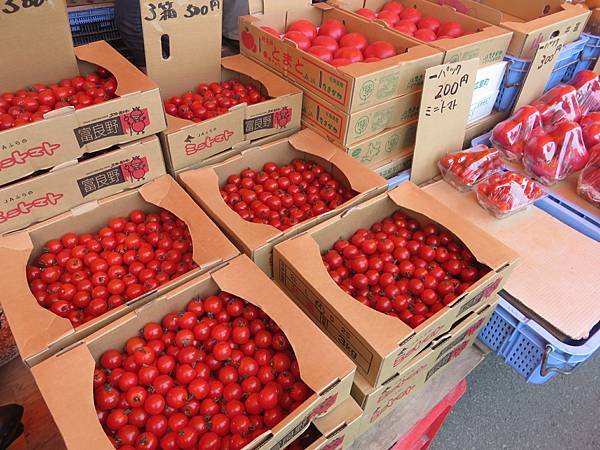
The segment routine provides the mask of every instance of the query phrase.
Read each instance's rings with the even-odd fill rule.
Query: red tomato
[[[320,27],[318,33],[319,36],[327,36],[339,41],[340,38],[347,33],[346,28],[343,23],[338,20],[334,19],[328,19],[323,22]],[[313,41],[313,45],[319,45],[315,44]]]
[[[307,52],[313,55],[319,59],[326,62],[331,62],[333,58],[333,54],[332,51],[327,48],[323,46],[313,46],[308,49]]]
[[[429,29],[433,31],[435,33],[437,33],[439,28],[440,28],[441,23],[437,18],[430,16],[426,16],[418,21],[416,25],[419,29]]]
[[[380,59],[385,59],[396,55],[397,54],[396,50],[393,45],[388,42],[384,41],[375,41],[366,47],[364,51],[364,58],[366,59],[374,57]]]
[[[426,28],[421,28],[414,32],[414,37],[421,40],[425,42],[429,42],[433,41],[437,39],[437,36],[435,32],[430,29]]]
[[[312,42],[312,46],[321,46],[326,48],[332,52],[335,52],[339,47],[337,40],[329,36],[325,35],[318,35]]]
[[[377,18],[377,14],[372,9],[366,8],[361,8],[355,11],[355,13],[359,15],[367,18],[373,20]]]
[[[393,27],[400,21],[399,17],[397,13],[393,11],[389,10],[381,10],[383,11],[379,12],[377,17],[380,21],[381,20],[387,24],[388,26]]]
[[[345,35],[340,39],[339,44],[339,48],[348,47],[354,47],[362,52],[367,46],[368,42],[365,36],[360,33],[356,32],[352,32]]]
[[[315,25],[311,22],[305,19],[301,19],[291,23],[286,30],[287,32],[286,34],[290,32],[298,32],[304,35],[311,42],[317,35],[317,29]]]
[[[335,59],[342,59],[349,60],[351,63],[364,61],[363,53],[358,49],[354,47],[340,47],[335,53]]]
[[[402,20],[407,20],[412,22],[416,24],[421,18],[422,17],[420,12],[415,8],[411,7],[409,7],[400,12],[399,17]]]
[[[292,31],[285,32],[284,38],[288,39],[296,43],[299,49],[303,50],[307,50],[311,45],[311,39],[309,38],[303,33],[299,31]]]
[[[448,21],[450,22],[445,22],[440,25],[437,32],[438,36],[446,36],[454,38],[460,37],[464,34],[464,30],[461,24],[457,22],[453,21]]]

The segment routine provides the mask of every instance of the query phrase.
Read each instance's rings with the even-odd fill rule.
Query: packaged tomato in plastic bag
[[[535,181],[520,174],[510,171],[493,174],[485,180],[478,184],[475,190],[478,202],[487,211],[497,218],[503,218],[523,209],[532,203],[542,198],[547,195],[541,185]]]
[[[589,70],[584,70],[575,74],[569,82],[576,90],[577,94],[576,94],[580,109],[583,115],[600,110],[600,76],[593,71]]]
[[[499,150],[506,159],[518,161],[522,159],[524,147],[533,130],[541,127],[541,116],[538,110],[530,105],[525,105],[517,110],[510,118],[497,124],[492,131],[490,139],[495,148]]]
[[[577,187],[577,191],[580,196],[596,206],[600,208],[600,144],[598,144],[589,150],[590,157],[588,162],[579,175]]]
[[[583,137],[586,148],[590,149],[600,142],[600,111],[596,112],[591,112],[582,117],[579,123],[582,129]]]
[[[582,115],[579,103],[577,97],[577,91],[574,86],[566,84],[560,84],[549,90],[543,95],[531,104],[540,112],[541,116],[542,124],[545,128],[553,126],[559,122],[564,121],[571,121],[578,122]]]
[[[502,163],[498,151],[483,144],[464,150],[447,154],[440,158],[438,162],[438,167],[443,176],[444,180],[460,191],[469,191],[474,185],[501,169]]]
[[[576,122],[561,122],[548,130],[538,129],[532,134],[525,147],[523,159],[523,164],[528,174],[546,185],[550,185],[562,180],[574,172],[581,170],[590,158],[584,143],[581,127]]]

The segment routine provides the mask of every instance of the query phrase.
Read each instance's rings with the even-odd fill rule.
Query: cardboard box
[[[348,147],[378,134],[387,129],[414,121],[418,116],[422,93],[418,91],[391,99],[355,113],[346,113],[336,107],[332,107],[330,102],[318,95],[314,95],[308,91],[304,93],[302,112],[302,119],[313,127],[319,129],[319,132],[326,135],[328,139],[344,147]]]
[[[151,180],[166,174],[160,143],[156,136],[152,136],[85,158],[64,163],[48,172],[19,181],[0,188],[0,234],[19,229],[48,218],[85,203],[115,194],[122,191],[138,187]]]
[[[296,3],[293,10],[281,10],[261,15],[240,17],[240,49],[243,54],[258,61],[313,92],[326,101],[329,106],[333,106],[346,113],[357,112],[399,96],[419,90],[422,86],[425,69],[441,63],[443,53],[430,47],[391,31],[381,25],[326,4],[300,5]],[[289,23],[302,18],[309,20],[318,26],[324,20],[335,19],[343,21],[349,31],[359,31],[365,35],[369,41],[384,40],[393,44],[401,54],[375,63],[356,63],[344,67],[336,68],[297,48],[293,41],[279,39],[261,29],[262,26],[270,26],[283,33]]]
[[[428,381],[434,376],[443,372],[449,363],[459,356],[464,350],[472,345],[492,314],[500,297],[496,296],[490,302],[466,317],[458,323],[454,325],[452,329],[434,341],[416,356],[414,360],[409,365],[386,381],[380,386],[374,389],[360,374],[356,375],[352,390],[352,396],[362,408],[363,414],[359,432],[363,433],[394,410],[399,404],[404,402],[420,389],[427,386]]]
[[[259,147],[251,148],[221,163],[195,170],[180,173],[180,180],[190,194],[225,232],[235,244],[257,264],[267,274],[271,274],[271,252],[274,245],[300,233],[323,221],[384,191],[387,185],[384,179],[374,173],[349,156],[342,150],[310,130],[303,130],[289,138],[278,141]],[[237,174],[247,168],[260,169],[265,163],[270,161],[280,164],[288,164],[295,158],[312,160],[324,166],[337,180],[356,191],[357,195],[336,209],[302,222],[283,232],[269,225],[252,223],[243,219],[223,201],[219,189],[225,184],[228,175]]]
[[[558,35],[562,36],[562,42],[566,44],[577,40],[582,32],[591,13],[580,5],[574,5],[566,3],[562,0],[528,0],[523,2],[500,0],[429,0],[441,4],[447,4],[451,5],[461,12],[489,23],[498,25],[513,32],[513,36],[507,51],[511,56],[523,59],[532,59],[538,48],[539,44]]]
[[[468,124],[472,124],[483,118],[484,118],[491,114],[494,107],[495,102],[499,92],[499,90],[488,92],[481,95],[473,96],[473,98],[469,113]]]
[[[507,30],[475,18],[457,12],[455,8],[445,5],[439,5],[427,0],[401,0],[400,3],[405,7],[413,7],[420,11],[423,16],[432,16],[444,22],[453,21],[461,24],[465,31],[472,33],[468,35],[453,39],[442,39],[430,42],[422,41],[412,36],[412,39],[426,44],[442,51],[444,55],[443,62],[447,63],[467,60],[478,57],[482,66],[502,61],[512,38],[512,33]],[[378,12],[388,0],[337,0],[339,7],[353,12],[361,8],[369,8]],[[395,33],[402,34],[389,27],[385,22],[379,21]]]
[[[413,147],[408,147],[399,155],[388,158],[370,167],[374,172],[386,179],[389,179],[395,176],[400,172],[407,169],[411,166],[413,153]]]
[[[240,55],[233,56],[221,59],[222,11],[220,2],[212,2],[199,8],[197,15],[190,12],[191,5],[181,3],[172,5],[175,15],[164,21],[156,12],[156,1],[141,0],[141,6],[145,53],[148,72],[159,84],[163,101],[174,96],[181,96],[188,92],[195,92],[198,84],[226,81],[234,78],[260,86],[262,92],[269,100],[255,104],[242,104],[231,107],[227,113],[198,123],[167,114],[167,130],[161,135],[168,167],[172,174],[179,170],[193,167],[203,160],[223,151],[240,146],[246,142],[285,131],[300,129],[302,94],[300,90],[258,64]]]
[[[488,298],[495,298],[495,294],[503,286],[518,256],[509,248],[459,215],[456,209],[452,210],[408,181],[389,191],[319,225],[296,237],[275,246],[273,253],[274,278],[285,288],[299,305],[356,363],[358,370],[373,386],[377,386],[407,365],[424,348],[437,337],[448,331],[454,322],[484,304]],[[396,211],[401,211],[422,223],[434,222],[449,230],[465,243],[478,261],[488,266],[492,270],[474,284],[453,302],[414,330],[396,318],[381,313],[357,301],[341,289],[326,271],[321,259],[321,254],[333,246],[338,239],[348,238],[360,227],[368,228],[377,221],[391,215]]]
[[[343,450],[350,447],[358,435],[361,422],[362,410],[358,404],[350,397],[324,416],[314,419],[310,427],[294,441],[304,450]]]
[[[158,321],[169,312],[183,310],[189,300],[197,296],[208,296],[222,290],[244,299],[262,309],[279,325],[291,344],[299,363],[302,380],[315,392],[311,396],[274,428],[258,437],[245,448],[259,448],[279,449],[287,445],[315,419],[349,398],[355,367],[351,362],[293,303],[284,293],[245,256],[239,256],[220,269],[196,278],[175,290],[133,311],[89,337],[78,342],[70,348],[46,360],[32,369],[35,380],[68,448],[72,450],[103,449],[113,449],[98,420],[93,402],[92,376],[96,362],[104,351],[111,348],[121,348],[129,338],[138,334],[143,325],[151,321]]]
[[[476,137],[480,136],[486,133],[492,129],[496,124],[502,121],[508,117],[509,113],[505,112],[493,111],[491,115],[480,119],[474,122],[468,126],[465,130],[465,132],[463,148],[470,148],[472,139]]]
[[[0,61],[11,61],[4,68],[0,77],[0,92],[12,92],[37,83],[57,83],[62,79],[90,73],[98,66],[102,66],[114,75],[118,83],[116,98],[103,103],[77,110],[72,107],[65,107],[45,114],[45,120],[0,132],[0,185],[22,178],[39,170],[50,168],[79,157],[86,153],[93,152],[155,134],[165,129],[165,118],[157,85],[129,62],[106,42],[100,41],[73,48],[65,2],[41,2],[39,6],[32,8],[18,7],[14,14],[0,14],[0,28],[4,36],[10,36],[19,46],[7,45],[0,50]]]
[[[190,279],[240,254],[209,218],[171,177],[165,175],[138,188],[103,199],[91,202],[15,233],[0,238],[0,272],[5,283],[2,305],[23,360],[31,366],[125,314],[133,309],[159,296]],[[49,240],[59,237],[68,232],[82,233],[99,230],[110,218],[127,215],[137,208],[147,211],[156,211],[159,207],[168,210],[186,222],[191,234],[193,246],[193,258],[199,267],[176,279],[76,328],[72,327],[68,319],[60,317],[39,305],[30,290],[25,275],[26,265],[40,254],[43,245]]]

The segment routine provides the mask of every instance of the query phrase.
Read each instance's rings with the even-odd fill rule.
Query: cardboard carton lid
[[[165,15],[161,8],[162,3],[146,0],[140,0],[142,23],[147,70],[149,76],[157,82],[164,97],[178,95],[186,91],[193,90],[198,83],[219,81],[221,77],[221,69],[220,65],[222,32],[222,2],[204,2],[207,4],[195,6],[188,1],[180,0],[169,2],[172,6],[170,15]]]
[[[529,20],[546,16],[560,11],[564,0],[545,0],[541,1],[537,0],[529,0],[525,2],[518,2],[502,0],[483,0],[481,3],[485,5],[524,19]]]
[[[460,211],[462,216],[481,227],[504,243],[518,250],[521,256],[521,264],[514,269],[505,286],[506,291],[525,306],[562,333],[574,339],[586,338],[590,331],[600,320],[598,272],[600,265],[600,244],[562,223],[538,208],[531,206],[525,211],[501,220],[495,218],[478,205],[474,192],[460,193],[445,182],[440,181],[425,187],[426,192],[456,211]]]
[[[62,79],[72,77],[79,73],[73,47],[66,6],[66,1],[51,1],[37,2],[39,6],[24,7],[22,1],[3,1],[0,10],[0,28],[2,36],[7,40],[0,51],[0,59],[3,63],[0,75],[0,91],[15,91],[36,83],[55,83]]]

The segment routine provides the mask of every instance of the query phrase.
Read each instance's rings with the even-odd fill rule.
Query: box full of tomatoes
[[[444,62],[454,62],[478,58],[482,66],[496,63],[502,61],[511,40],[512,32],[474,17],[470,17],[459,12],[451,6],[442,6],[428,0],[338,0],[337,5],[342,8],[362,17],[380,22],[390,29],[441,50],[444,54]]]
[[[0,60],[11,62],[0,76],[0,185],[6,184],[42,169],[50,168],[92,152],[155,134],[165,129],[165,119],[157,85],[105,42],[101,41],[73,48],[68,22],[65,2],[43,2],[27,7],[16,1],[10,13],[5,10],[0,16],[0,28],[4,34],[19,42],[20,46],[4,46],[0,53]],[[23,48],[31,49],[24,53]]]
[[[161,134],[168,166],[173,173],[185,168],[192,168],[202,161],[228,149],[239,147],[250,141],[288,131],[300,129],[302,94],[299,89],[250,59],[237,55],[221,59],[222,13],[220,2],[212,2],[191,12],[182,4],[173,4],[173,15],[164,21],[156,13],[156,2],[142,1],[143,30],[147,70],[160,87],[167,119],[167,130]],[[203,46],[199,52],[198,43]]]
[[[3,280],[8,280],[2,305],[23,360],[31,366],[79,339],[86,336],[129,311],[191,278],[234,257],[239,253],[209,218],[171,177],[165,175],[138,188],[85,204],[20,231],[0,238],[1,271]]]
[[[478,335],[490,318],[500,297],[496,296],[487,300],[488,304],[482,306],[453,325],[452,329],[435,340],[419,353],[410,364],[387,380],[380,387],[374,387],[361,375],[357,373],[352,389],[352,396],[359,404],[363,410],[363,416],[361,420],[360,433],[363,433],[394,410],[399,404],[408,399],[416,392],[427,385],[428,381],[433,377],[443,373],[448,364],[461,355],[463,351],[474,343]]]
[[[440,5],[449,5],[456,9],[460,12],[492,24],[498,25],[513,32],[513,36],[507,53],[515,57],[525,59],[532,59],[537,51],[539,44],[559,35],[562,37],[562,42],[566,44],[577,40],[584,29],[591,12],[580,5],[573,5],[562,0],[529,0],[525,2],[516,2],[501,0],[429,0]]]
[[[159,139],[155,135],[129,143],[113,147],[62,164],[42,174],[26,178],[0,188],[0,203],[4,206],[0,207],[0,234],[11,232],[57,215],[74,207],[106,197],[128,189],[136,188],[149,181],[164,175],[166,171]]]
[[[515,252],[410,182],[404,182],[394,189],[349,210],[309,230],[305,233],[275,246],[273,258],[274,277],[300,306],[357,364],[358,372],[373,386],[378,386],[410,363],[418,353],[435,339],[449,330],[454,322],[489,301],[503,285],[517,260]]]
[[[441,63],[443,55],[440,51],[397,33],[392,32],[383,26],[324,3],[313,5],[295,5],[287,10],[276,9],[276,1],[265,2],[265,14],[240,17],[240,47],[242,54],[262,63],[320,97],[328,108],[333,107],[345,113],[353,113],[416,91],[422,88],[425,69]]]
[[[258,147],[251,148],[218,164],[180,173],[179,179],[190,194],[243,252],[250,256],[264,272],[271,274],[271,251],[275,244],[303,232],[316,224],[384,191],[387,185],[386,181],[358,162],[333,144],[309,130],[303,130],[290,137]]]
[[[349,399],[356,366],[294,304],[278,287],[245,256],[240,256],[217,270],[196,278],[150,303],[135,310],[64,351],[47,359],[31,370],[68,449],[111,449],[126,445],[156,448],[261,448],[278,449],[287,446],[313,422]]]
[[[289,450],[343,450],[349,448],[358,436],[363,412],[359,405],[352,398],[348,398],[333,410],[321,417],[314,419],[312,425],[286,448]]]

